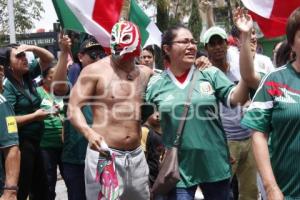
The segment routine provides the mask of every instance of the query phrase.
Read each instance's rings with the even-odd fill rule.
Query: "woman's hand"
[[[16,55],[17,54],[21,52],[30,51],[34,51],[36,48],[36,46],[32,45],[21,44],[21,45],[17,47]]]
[[[211,63],[209,60],[206,56],[200,56],[200,57],[196,59],[195,64],[198,69],[202,71],[203,70],[213,65]]]
[[[11,190],[4,190],[4,192],[0,199],[1,200],[17,200],[17,191]]]
[[[238,29],[242,32],[250,32],[253,26],[253,21],[251,17],[245,9],[241,8],[237,8],[234,12],[234,17],[233,15],[234,22]]]
[[[71,50],[71,43],[72,45],[71,39],[67,36],[69,35],[64,35],[62,31],[59,35],[59,41],[58,39],[59,47],[60,48],[62,52],[67,52],[68,54]]]
[[[270,200],[284,200],[284,198],[283,194],[278,186],[279,185],[272,185],[274,186],[266,187],[266,189],[267,199]]]
[[[35,118],[36,121],[40,121],[45,119],[50,113],[49,111],[43,109],[39,109],[34,112]]]
[[[202,12],[207,13],[208,11],[212,9],[212,2],[208,0],[201,0],[199,6]]]

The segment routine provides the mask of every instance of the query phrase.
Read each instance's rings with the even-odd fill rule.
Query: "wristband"
[[[5,190],[11,190],[18,191],[18,186],[17,185],[7,186],[6,185],[2,188]]]

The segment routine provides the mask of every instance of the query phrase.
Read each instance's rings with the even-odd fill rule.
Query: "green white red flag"
[[[100,44],[104,47],[109,47],[110,35],[112,27],[120,18],[121,13],[124,0],[52,0],[53,3],[60,22],[64,29],[72,30],[80,32],[85,32],[89,34],[94,36]],[[130,7],[129,20],[135,23],[139,28],[142,35],[142,45],[156,44],[160,46],[161,33],[156,26],[138,5],[135,0],[131,0]]]
[[[110,34],[112,27],[119,19],[123,4],[123,0],[61,0],[53,0],[54,6],[59,19],[64,29],[68,29],[87,33],[94,36],[103,47],[109,47]]]
[[[265,37],[270,38],[276,37],[280,36],[285,35],[286,31],[285,32],[287,20],[289,16],[296,8],[300,7],[300,0],[242,0],[245,7],[250,11],[250,15],[252,16],[253,20],[257,22],[259,26]]]

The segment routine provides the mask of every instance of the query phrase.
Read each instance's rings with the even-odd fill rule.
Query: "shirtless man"
[[[89,143],[86,156],[85,176],[86,194],[88,200],[97,200],[101,187],[96,179],[96,173],[99,154],[104,148],[104,142],[108,145],[110,153],[115,154],[115,165],[118,176],[119,188],[119,195],[120,199],[132,199],[147,200],[150,198],[148,186],[148,167],[141,146],[141,142],[140,108],[144,89],[152,72],[147,66],[135,66],[134,58],[139,56],[141,49],[141,41],[140,34],[137,27],[133,24],[129,22],[124,21],[115,24],[112,30],[110,43],[112,55],[104,58],[90,65],[83,69],[77,82],[71,92],[68,112],[71,122],[85,137]],[[89,127],[85,120],[81,111],[81,107],[90,103],[93,113],[93,122],[92,127]]]

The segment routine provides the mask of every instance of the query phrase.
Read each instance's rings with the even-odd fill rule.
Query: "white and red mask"
[[[122,21],[115,24],[112,29],[110,43],[111,52],[114,57],[124,60],[129,60],[127,59],[137,57],[140,55],[141,51],[141,39],[139,30],[137,26],[130,22],[126,21]]]

